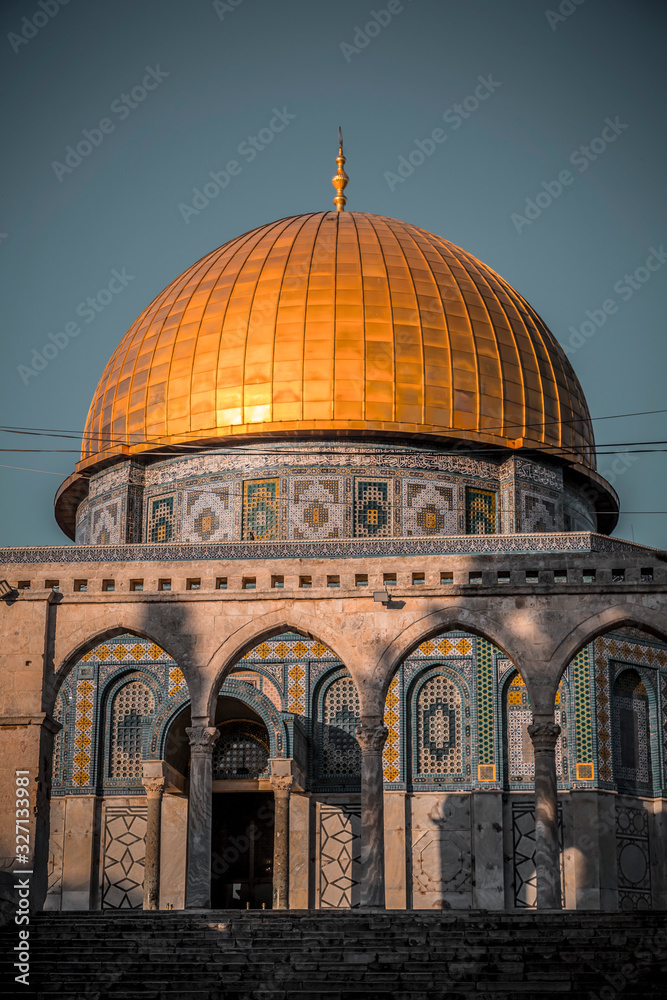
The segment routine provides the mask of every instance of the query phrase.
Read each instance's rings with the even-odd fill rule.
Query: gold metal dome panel
[[[171,446],[219,443],[245,435],[356,432],[462,439],[514,448],[533,448],[594,467],[593,433],[583,391],[562,349],[538,315],[508,283],[474,256],[423,229],[387,217],[341,211],[300,215],[262,226],[216,249],[180,275],[145,310],[123,338],[102,375],[88,414],[79,471],[115,456],[137,454]]]

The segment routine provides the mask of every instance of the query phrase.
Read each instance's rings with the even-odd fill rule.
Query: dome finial
[[[343,154],[343,144],[342,129],[339,125],[339,151],[336,161],[338,168],[336,175],[332,179],[332,183],[336,190],[336,195],[333,200],[338,212],[343,211],[348,198],[344,197],[343,191],[350,180],[344,170],[344,165],[346,160]]]

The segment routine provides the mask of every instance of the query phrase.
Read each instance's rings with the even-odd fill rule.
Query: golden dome
[[[213,251],[180,275],[149,305],[126,334],[105,369],[92,402],[85,430],[79,471],[115,457],[188,444],[218,444],[247,435],[349,434],[419,435],[432,439],[461,439],[513,448],[531,448],[594,468],[593,433],[583,391],[562,349],[536,312],[506,281],[469,253],[428,231],[390,218],[363,213],[325,212],[290,217],[258,228]]]

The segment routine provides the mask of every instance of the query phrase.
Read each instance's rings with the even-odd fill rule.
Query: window
[[[115,592],[115,580],[104,579],[102,585],[102,592]]]
[[[214,779],[246,777],[256,777],[268,771],[270,752],[268,734],[264,725],[248,720],[240,719],[227,721],[219,725],[220,735],[214,745],[212,757],[212,773]]]
[[[612,724],[614,775],[619,790],[630,793],[650,790],[652,785],[651,743],[649,721],[649,701],[646,689],[637,670],[625,670],[617,678],[614,684],[612,702]]]
[[[612,569],[612,582],[616,582],[620,583],[625,581],[625,570],[621,568],[622,569]]]
[[[45,589],[51,589],[55,591],[59,591],[59,580],[45,580]]]
[[[412,573],[412,586],[425,585],[425,573]]]
[[[554,582],[557,584],[563,584],[567,583],[567,570],[554,570]]]
[[[136,579],[134,580],[130,580],[130,591],[135,592],[139,592],[143,591],[144,587],[144,581]]]
[[[497,578],[498,584],[509,584],[511,579],[511,575],[509,571],[498,571]]]
[[[227,578],[216,578],[216,590],[223,590],[227,589],[228,584],[227,583]]]
[[[336,588],[340,588],[340,576],[327,576],[327,587]]]
[[[187,579],[186,586],[186,590],[199,590],[201,587],[201,579],[197,578],[195,579]]]
[[[352,677],[340,677],[332,682],[327,689],[323,700],[319,742],[321,774],[325,776],[359,776],[361,768],[361,749],[355,735],[360,713],[358,693]]]
[[[280,589],[284,588],[284,576],[271,576],[271,587],[274,589]]]
[[[596,579],[596,569],[583,569],[583,583],[595,583]]]
[[[30,582],[31,581],[19,581],[17,587],[18,590],[29,590],[31,589]]]
[[[525,579],[527,584],[539,584],[539,574],[537,570],[526,570]]]
[[[640,578],[641,582],[653,582],[653,568],[642,568],[640,572]],[[20,590],[20,583],[19,588]]]
[[[138,680],[134,680],[125,684],[116,694],[113,701],[111,713],[111,740],[109,766],[109,778],[129,780],[141,779],[143,771],[143,752],[144,734],[155,710],[155,699],[148,685]]]
[[[443,585],[453,584],[453,572],[441,572],[440,577],[440,584]]]
[[[158,585],[158,591],[171,591],[172,588],[171,583],[171,579],[160,579]]]
[[[247,590],[252,590],[256,589],[256,578],[249,578],[244,577],[242,581],[242,589]]]
[[[396,573],[383,573],[383,582],[385,587],[396,586],[397,582],[397,578]]]
[[[482,584],[482,573],[474,571],[469,573],[469,584]]]
[[[309,576],[299,576],[299,587],[304,589],[308,589],[312,587],[312,578]]]
[[[364,587],[368,586],[368,578],[367,574],[355,574],[355,586],[360,587]]]
[[[74,580],[74,592],[87,592],[87,580]]]

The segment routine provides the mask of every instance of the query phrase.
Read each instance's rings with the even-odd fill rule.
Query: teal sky
[[[126,329],[162,288],[203,254],[251,228],[288,215],[330,208],[338,124],[344,129],[349,209],[388,215],[425,227],[479,256],[517,288],[538,311],[567,350],[588,398],[600,453],[598,467],[619,493],[624,512],[616,536],[667,549],[667,515],[638,512],[667,510],[667,454],[627,455],[623,443],[667,439],[665,414],[602,420],[609,415],[666,409],[667,216],[664,57],[667,8],[654,0],[429,0],[326,3],[308,0],[72,0],[60,8],[57,0],[4,0],[0,16],[3,170],[0,240],[2,299],[1,425],[81,432],[97,380]],[[2,448],[65,449],[61,452],[4,451],[1,463],[41,472],[2,468],[1,546],[65,543],[52,515],[53,495],[76,461],[77,439],[2,434]],[[183,208],[232,159],[241,167],[219,194],[195,213]],[[447,137],[403,181],[396,180],[399,164],[439,127]],[[278,109],[287,123],[280,132],[267,130]],[[83,157],[66,153],[83,141]]]

